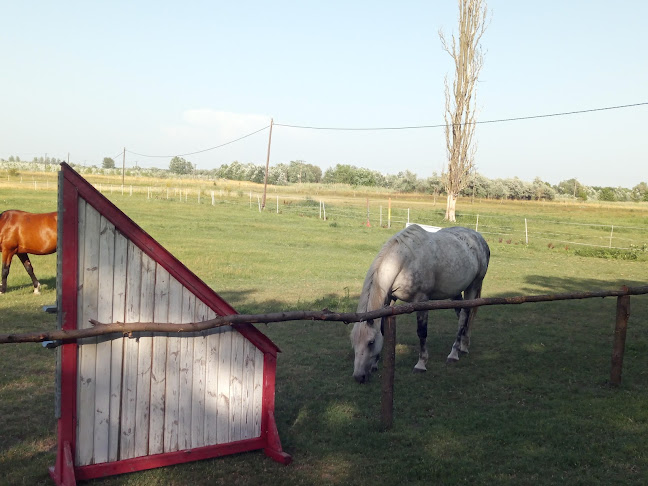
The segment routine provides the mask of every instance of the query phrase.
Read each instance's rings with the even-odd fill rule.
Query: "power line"
[[[256,134],[269,128],[270,124],[260,129],[248,134],[238,138],[216,146],[201,150],[188,153],[181,154],[165,155],[151,155],[143,154],[131,151],[126,148],[126,152],[135,155],[143,157],[160,158],[165,158],[178,156],[181,157],[198,154],[217,149],[236,142],[249,137]]]
[[[516,117],[481,121],[476,121],[472,124],[487,124],[508,122],[564,116],[637,107],[648,105],[648,101],[630,104],[563,112]],[[317,130],[350,131],[375,131],[444,128],[446,124],[408,126],[386,127],[323,127],[274,123],[274,126],[278,126],[290,128]],[[244,139],[256,134],[269,128],[269,125],[238,138],[216,146],[192,152],[182,154],[162,155],[157,155],[143,154],[126,149],[128,153],[142,157],[159,158],[165,158],[177,156],[183,157],[206,152],[226,146]],[[122,153],[121,150],[118,155]]]
[[[648,105],[648,102],[642,102],[631,104],[573,111],[517,117],[472,122],[474,124],[484,124],[508,122],[543,118],[564,116],[602,111],[621,109]],[[328,127],[306,126],[276,123],[273,125],[291,128],[319,130],[358,131],[404,130],[416,129],[439,128],[445,127],[446,123],[433,125],[404,126],[396,127],[362,127],[358,128],[350,127]]]

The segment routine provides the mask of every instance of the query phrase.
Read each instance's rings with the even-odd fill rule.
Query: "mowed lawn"
[[[454,311],[430,312],[428,373],[412,374],[419,348],[414,315],[398,318],[394,426],[389,432],[380,431],[380,377],[363,386],[353,382],[349,328],[341,323],[299,322],[259,326],[280,348],[276,392],[276,415],[284,449],[295,458],[286,468],[255,452],[93,481],[89,484],[168,485],[203,484],[247,485],[300,484],[647,484],[648,478],[648,296],[632,297],[622,387],[608,386],[616,302],[613,298],[480,308],[475,325],[470,353],[453,366],[444,365],[457,328]],[[243,314],[296,309],[354,310],[366,270],[383,243],[400,228],[365,227],[362,220],[306,217],[296,212],[259,212],[239,195],[202,203],[113,195],[110,199]],[[51,484],[47,472],[55,457],[54,374],[56,352],[36,344],[0,345],[0,484]],[[634,261],[576,256],[572,248],[536,243],[525,245],[488,236],[492,257],[482,296],[487,297],[605,289],[648,284],[648,264],[645,258]],[[32,296],[27,275],[16,258],[9,277],[9,293],[0,296],[0,333],[54,328],[54,318],[41,312],[42,305],[55,303],[55,260],[53,256],[31,258],[43,286],[42,296]],[[648,227],[648,208],[598,208],[544,204],[541,210],[544,218],[576,220],[580,210],[585,221]],[[56,209],[55,191],[21,191],[0,186],[0,210],[16,208],[38,212]],[[479,213],[505,216],[538,212],[538,206],[500,203],[480,206]],[[425,217],[425,206],[417,206],[417,218]]]

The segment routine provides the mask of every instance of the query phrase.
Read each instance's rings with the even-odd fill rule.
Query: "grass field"
[[[648,320],[648,296],[632,297],[622,386],[617,389],[608,386],[616,300],[612,298],[483,308],[477,316],[470,354],[451,367],[444,362],[457,330],[454,311],[431,312],[428,341],[430,359],[426,375],[412,374],[419,348],[414,315],[398,319],[394,428],[382,433],[379,426],[380,398],[379,379],[361,387],[353,381],[349,330],[344,324],[303,322],[272,324],[260,327],[283,351],[278,360],[276,415],[284,448],[295,460],[289,467],[280,466],[257,452],[94,481],[90,484],[163,485],[208,484],[246,485],[303,484],[646,484],[648,480]],[[384,241],[399,228],[365,227],[362,218],[333,216],[324,222],[314,212],[250,210],[247,195],[233,190],[214,204],[106,194],[126,213],[243,314],[295,309],[354,310],[365,272]],[[0,346],[0,484],[50,484],[46,468],[54,462],[56,437],[53,413],[55,353],[37,344]],[[516,239],[486,234],[493,255],[482,295],[487,297],[604,289],[648,283],[648,263],[643,252],[634,260],[578,256],[572,245],[548,245],[546,240],[531,241],[528,246]],[[567,205],[560,203],[459,202],[459,212],[504,220],[530,214],[548,221],[636,226],[639,240],[648,226],[648,207],[639,205]],[[31,259],[44,288],[41,296],[32,296],[27,275],[16,260],[9,277],[9,292],[0,297],[0,333],[54,328],[54,317],[43,314],[39,307],[55,301],[55,255]],[[54,190],[29,191],[0,183],[0,209],[17,208],[38,212],[56,209]],[[338,189],[330,206],[361,213],[366,196]],[[435,221],[437,207],[424,198],[407,200],[416,220]],[[375,194],[372,199],[386,201],[387,195]],[[321,187],[316,199],[327,196]]]

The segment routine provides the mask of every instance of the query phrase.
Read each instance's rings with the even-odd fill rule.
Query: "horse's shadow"
[[[56,290],[57,280],[56,276],[53,276],[44,278],[38,280],[41,285],[41,292],[49,290]],[[7,293],[14,291],[18,291],[24,289],[29,292],[33,292],[33,287],[30,281],[28,284],[20,282],[15,284],[7,284]]]

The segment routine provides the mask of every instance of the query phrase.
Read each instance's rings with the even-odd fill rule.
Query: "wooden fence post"
[[[616,322],[614,336],[613,350],[611,364],[610,384],[614,386],[620,386],[626,337],[627,325],[630,313],[630,295],[624,295],[617,298]]]
[[[384,318],[384,338],[382,354],[383,358],[383,368],[381,380],[381,423],[384,430],[391,429],[393,422],[393,406],[395,362],[396,324],[396,320],[394,316],[389,316]]]

